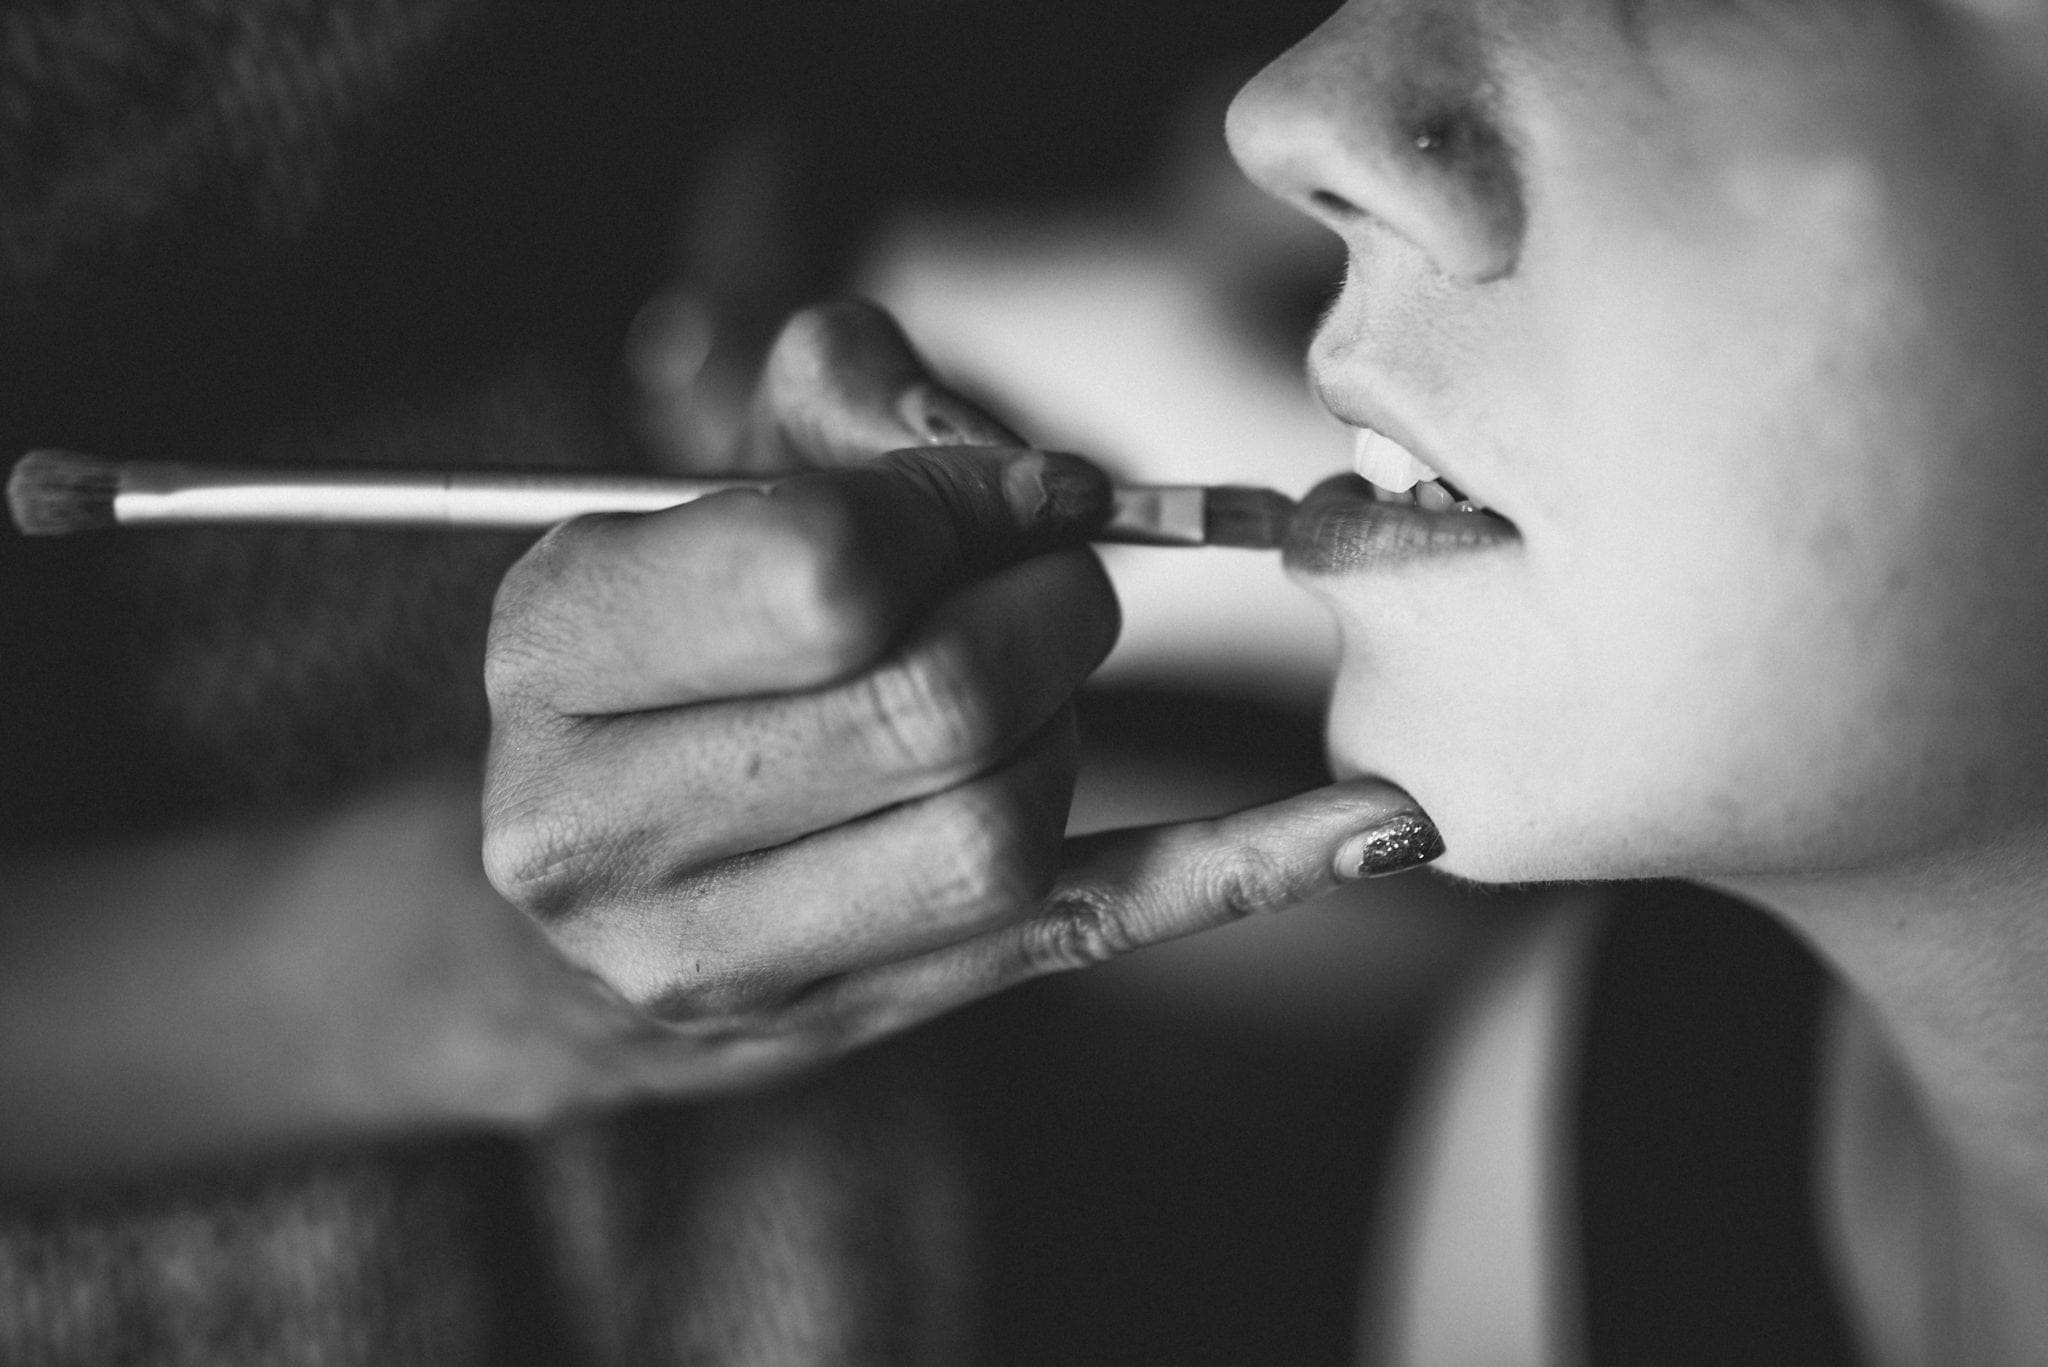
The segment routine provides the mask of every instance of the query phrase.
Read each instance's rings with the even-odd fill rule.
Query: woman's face
[[[1365,438],[1365,458],[1384,483],[1402,484],[1409,453],[1495,516],[1384,504],[1347,476],[1311,496],[1288,551],[1290,572],[1335,612],[1345,646],[1330,729],[1338,764],[1404,784],[1442,826],[1450,872],[1487,880],[1678,873],[1706,876],[1876,867],[2041,817],[2048,757],[2048,171],[2048,3],[1948,0],[1355,0],[1243,90],[1229,116],[1233,149],[1254,178],[1331,226],[1349,246],[1348,280],[1311,349],[1314,383],[1338,416],[1400,443]]]

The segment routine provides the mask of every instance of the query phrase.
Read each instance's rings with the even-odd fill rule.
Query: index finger
[[[1058,453],[975,447],[901,451],[869,465],[797,475],[762,490],[736,490],[658,513],[577,519],[544,537],[506,574],[494,612],[485,676],[495,705],[542,706],[555,713],[585,716],[641,711],[713,698],[796,691],[849,678],[882,657],[916,617],[956,585],[1004,565],[1086,539],[1109,515],[1108,479],[1086,460]]]
[[[1380,780],[1359,778],[1230,815],[1201,821],[1109,832],[1070,840],[1054,887],[1039,910],[1003,928],[922,957],[840,978],[805,1003],[817,1030],[842,1034],[852,1043],[891,1033],[1037,976],[1094,965],[1143,947],[1297,905],[1359,878],[1403,871],[1436,858],[1444,848],[1434,825],[1406,793]]]

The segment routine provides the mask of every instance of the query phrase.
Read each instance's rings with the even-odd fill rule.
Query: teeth
[[[1359,429],[1354,442],[1354,471],[1373,486],[1373,497],[1377,502],[1413,505],[1426,512],[1476,514],[1488,511],[1484,506],[1463,497],[1461,493],[1443,483],[1436,472],[1395,441],[1369,429]]]
[[[1392,493],[1405,493],[1420,483],[1437,479],[1436,473],[1396,442],[1374,431],[1361,428],[1354,441],[1353,465],[1356,473],[1378,487]]]
[[[1433,479],[1416,484],[1414,491],[1416,504],[1426,512],[1449,512],[1457,501],[1441,483]]]

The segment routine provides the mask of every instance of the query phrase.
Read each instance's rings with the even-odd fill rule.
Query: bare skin
[[[1896,1360],[2036,1362],[2048,1357],[2048,1033],[2043,716],[2048,685],[2039,621],[2048,568],[2037,524],[2048,490],[2040,393],[2048,325],[2041,242],[2048,239],[2048,7],[2031,0],[1581,2],[1576,0],[1353,1],[1248,85],[1229,116],[1233,148],[1254,179],[1343,238],[1350,274],[1310,353],[1315,384],[1341,418],[1393,437],[1515,528],[1484,552],[1351,568],[1338,554],[1295,556],[1295,576],[1335,614],[1344,643],[1330,730],[1340,768],[1401,782],[1444,828],[1447,871],[1486,881],[1684,875],[1734,891],[1779,914],[1831,964],[1842,984],[1841,1075],[1830,1087],[1834,1241],[1871,1340]]]

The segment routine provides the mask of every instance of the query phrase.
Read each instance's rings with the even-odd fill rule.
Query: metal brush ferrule
[[[1198,485],[1174,486],[1121,486],[1114,491],[1111,517],[1097,539],[1126,544],[1173,546],[1203,546],[1206,542],[1206,488]]]

